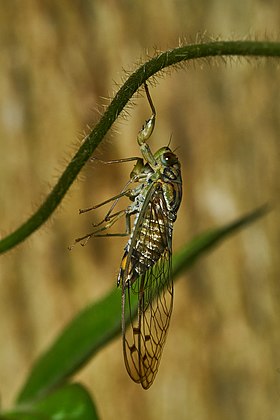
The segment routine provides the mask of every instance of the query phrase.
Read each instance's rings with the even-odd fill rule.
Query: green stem
[[[149,77],[166,68],[184,61],[206,57],[225,56],[247,56],[270,57],[280,57],[280,43],[272,42],[240,41],[229,41],[227,42],[219,41],[193,45],[188,45],[173,49],[159,54],[141,66],[133,73],[130,76],[118,92],[102,117],[91,133],[87,137],[82,145],[71,161],[46,199],[35,213],[25,222],[20,227],[0,241],[0,253],[4,253],[18,244],[23,241],[42,225],[51,215],[60,203],[62,199],[80,171],[92,154],[129,100],[137,90]]]

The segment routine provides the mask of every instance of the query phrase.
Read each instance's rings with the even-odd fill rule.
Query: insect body
[[[131,158],[112,161],[108,163],[137,160],[131,173],[129,182],[120,194],[96,206],[80,211],[85,212],[113,201],[111,208],[103,220],[97,225],[95,231],[75,240],[83,245],[92,237],[103,236],[130,236],[124,252],[118,276],[117,282],[122,288],[122,328],[124,361],[128,372],[131,378],[145,389],[150,388],[157,372],[170,320],[173,303],[173,281],[171,275],[172,239],[173,224],[176,219],[182,196],[182,185],[180,164],[175,154],[167,147],[163,147],[153,155],[148,145],[147,141],[153,132],[156,113],[146,84],[145,89],[152,111],[152,115],[138,134],[137,140],[144,159],[140,158]],[[108,229],[123,215],[126,219],[126,232],[121,234],[107,233],[101,233]],[[130,198],[132,202],[126,209],[113,213],[116,204],[123,195]],[[130,187],[132,183],[139,183],[134,189]],[[134,215],[134,223],[131,227],[131,219]]]

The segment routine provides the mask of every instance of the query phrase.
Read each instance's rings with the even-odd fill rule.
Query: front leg
[[[156,116],[156,112],[146,83],[144,83],[144,86],[148,101],[150,105],[152,111],[152,115],[145,123],[142,128],[139,132],[137,138],[138,143],[140,147],[141,152],[144,158],[154,170],[157,164],[153,154],[152,153],[148,144],[147,145],[147,141],[150,137],[151,136],[154,129]]]

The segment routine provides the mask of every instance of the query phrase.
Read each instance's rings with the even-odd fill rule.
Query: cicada
[[[152,384],[157,373],[170,321],[173,304],[173,285],[171,264],[172,254],[172,241],[173,225],[176,219],[182,196],[182,184],[180,164],[177,157],[169,147],[162,147],[154,155],[147,143],[154,129],[156,112],[146,83],[145,90],[152,113],[151,117],[147,120],[138,134],[137,139],[143,158],[129,158],[105,163],[116,163],[137,160],[130,175],[130,179],[121,193],[95,206],[79,211],[83,213],[95,209],[108,203],[113,202],[110,209],[103,220],[94,226],[95,230],[75,240],[83,245],[92,237],[109,236],[129,236],[121,262],[116,284],[122,288],[122,330],[124,362],[129,375],[136,383],[140,383],[144,389],[148,389]],[[105,232],[115,224],[121,217],[125,217],[126,223],[126,229],[124,233],[113,233]],[[127,207],[119,211],[114,210],[120,198],[126,196],[133,202]]]

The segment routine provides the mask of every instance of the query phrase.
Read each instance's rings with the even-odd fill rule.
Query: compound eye
[[[171,152],[165,152],[162,156],[161,158],[162,162],[165,166],[170,166],[177,162],[177,157]]]

